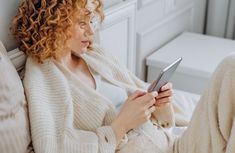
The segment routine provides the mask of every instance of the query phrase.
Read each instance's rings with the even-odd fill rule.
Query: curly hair
[[[83,22],[84,19],[89,17],[90,11],[86,7],[88,0],[23,0],[20,5],[18,9],[17,15],[13,18],[12,25],[10,29],[19,46],[19,49],[35,59],[40,63],[43,63],[44,59],[51,58],[57,59],[61,54],[64,50],[68,49],[67,42],[71,37],[70,29],[74,23]],[[104,18],[103,11],[103,3],[99,0],[91,0],[97,6],[95,10],[100,17],[102,22]],[[89,46],[91,49],[91,44]]]

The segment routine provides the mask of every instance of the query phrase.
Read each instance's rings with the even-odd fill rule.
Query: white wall
[[[114,56],[124,65],[131,71],[135,74],[136,62],[136,19],[135,21],[136,15],[136,4],[137,6],[136,0],[127,0],[129,1],[124,1],[120,3],[117,3],[108,8],[105,9],[105,20],[101,28],[99,33],[101,46],[111,53]]]
[[[0,11],[0,39],[3,43],[4,45],[8,50],[11,49],[15,48],[16,46],[15,42],[11,36],[9,29],[10,23],[12,19],[16,12],[16,10],[19,4],[19,0],[1,0]]]
[[[191,31],[201,33],[203,33],[204,26],[205,10],[206,4],[206,0],[138,0],[137,23],[137,40],[136,44],[137,50],[136,69],[137,74],[141,79],[145,79],[146,70],[145,65],[145,58],[152,53],[184,31]]]
[[[9,30],[10,23],[17,10],[17,8],[21,0],[0,0],[1,3],[0,8],[0,39],[3,43],[7,50],[11,50],[15,48],[17,46],[13,38],[12,38],[10,33]],[[121,0],[105,0],[105,8],[108,8],[113,6],[123,1]]]
[[[104,8],[107,8],[112,7],[112,6],[117,4],[123,1],[124,0],[103,0],[106,2],[104,4]]]

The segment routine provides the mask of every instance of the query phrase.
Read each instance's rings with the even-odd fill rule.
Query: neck
[[[65,65],[67,65],[67,62],[68,64],[70,60],[71,62],[72,56],[72,52],[70,51],[65,52],[67,53],[62,54],[58,60],[59,62]]]
[[[59,58],[59,62],[66,66],[67,67],[72,70],[72,69],[76,68],[80,68],[78,67],[82,66],[83,61],[82,58],[77,55],[74,55],[72,51],[68,51],[66,54],[62,55],[60,59]]]

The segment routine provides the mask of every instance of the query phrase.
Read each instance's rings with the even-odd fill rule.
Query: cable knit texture
[[[87,86],[85,82],[80,81],[77,77],[61,64],[52,59],[47,60],[42,64],[37,64],[30,56],[27,60],[24,81],[25,92],[29,103],[29,111],[32,135],[33,145],[36,153],[104,153],[114,153],[118,147],[117,144],[115,135],[110,125],[116,116],[116,112],[112,102],[98,93],[93,89]],[[116,59],[95,45],[94,50],[86,52],[82,57],[90,67],[107,80],[113,84],[123,88],[129,94],[138,89],[143,90],[147,90],[147,84],[140,80],[119,63]],[[166,125],[174,125],[174,120],[175,122],[172,106],[169,105],[158,110],[160,113],[165,112],[165,116],[159,114],[160,118],[155,118],[158,122],[169,123]]]

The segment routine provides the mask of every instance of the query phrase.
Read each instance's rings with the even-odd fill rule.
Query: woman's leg
[[[187,130],[183,134],[180,138],[177,138],[172,148],[173,153],[235,153],[235,54],[231,54],[231,55],[225,58],[217,68],[212,77],[207,89],[201,98],[195,110]]]

